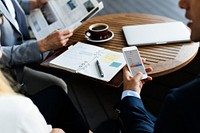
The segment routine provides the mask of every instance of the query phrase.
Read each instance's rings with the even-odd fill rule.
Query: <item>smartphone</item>
[[[141,72],[143,74],[143,78],[142,79],[148,78],[147,77],[147,73],[146,73],[144,65],[142,61],[138,50],[136,46],[132,46],[130,47],[126,47],[122,48],[123,54],[126,61],[126,63],[130,72],[133,75],[131,76],[135,76],[138,72]]]

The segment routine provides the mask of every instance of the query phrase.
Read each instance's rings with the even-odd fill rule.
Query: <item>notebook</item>
[[[80,74],[97,79],[108,82],[124,67],[125,63],[125,61],[122,53],[121,52],[117,52],[110,50],[97,46],[79,42],[74,45],[69,47],[68,50],[67,50],[57,57],[51,61],[50,61],[49,65],[56,68],[63,69],[70,72]],[[101,67],[101,71],[102,71],[104,75],[102,76],[100,71],[99,70],[99,63]]]
[[[177,21],[173,22],[160,23],[150,24],[138,25],[124,26],[122,27],[127,43],[130,46],[134,45],[137,46],[147,45],[160,44],[176,43],[181,42],[186,42],[190,41],[190,31],[186,25],[181,22]]]

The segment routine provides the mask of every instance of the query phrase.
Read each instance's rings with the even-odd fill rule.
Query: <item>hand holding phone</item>
[[[123,53],[125,59],[129,70],[132,75],[133,76],[134,76],[139,72],[141,72],[143,74],[143,78],[141,79],[146,79],[147,77],[147,72],[146,74],[145,68],[142,61],[138,50],[136,46],[132,46],[130,47],[126,47],[122,49]]]

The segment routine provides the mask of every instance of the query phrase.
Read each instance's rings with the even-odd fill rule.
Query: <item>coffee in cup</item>
[[[93,24],[89,26],[89,30],[85,32],[87,33],[85,33],[86,37],[87,37],[94,40],[98,40],[107,39],[108,35],[108,30],[109,26],[107,24],[103,23],[96,23],[94,24]]]

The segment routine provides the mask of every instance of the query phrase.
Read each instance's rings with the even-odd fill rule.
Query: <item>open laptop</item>
[[[177,21],[173,22],[160,23],[150,24],[138,25],[124,26],[122,27],[127,43],[130,46],[134,45],[137,46],[147,45],[160,44],[176,43],[181,42],[189,42],[190,40],[190,31],[186,25],[181,22]]]

